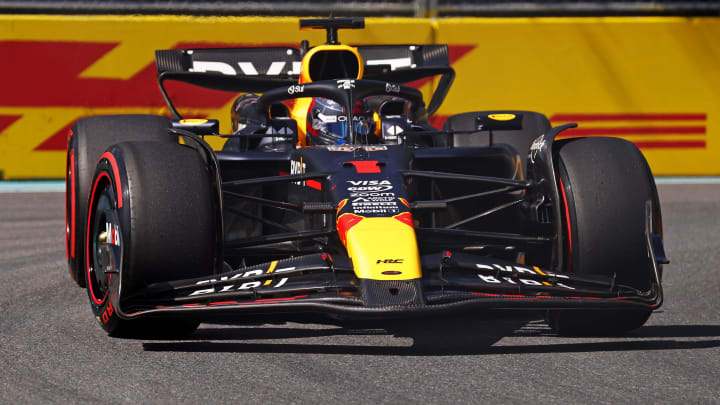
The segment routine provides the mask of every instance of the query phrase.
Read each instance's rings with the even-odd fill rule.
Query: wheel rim
[[[89,236],[88,283],[92,300],[99,306],[107,299],[113,277],[118,277],[121,265],[122,253],[122,239],[115,195],[112,185],[108,181],[97,196],[97,201],[93,206],[94,208]]]

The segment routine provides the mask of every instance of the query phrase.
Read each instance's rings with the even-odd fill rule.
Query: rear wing
[[[296,84],[300,75],[302,56],[301,50],[293,47],[258,47],[254,48],[231,48],[160,50],[156,51],[156,64],[158,72],[158,81],[164,98],[174,118],[181,118],[164,89],[164,82],[168,80],[179,81],[215,90],[234,92],[255,92],[262,93],[275,88]],[[362,45],[357,48],[365,63],[365,71],[364,78],[369,79],[406,83],[437,75],[442,75],[427,109],[430,116],[438,109],[447,94],[454,78],[454,70],[450,67],[447,45]]]

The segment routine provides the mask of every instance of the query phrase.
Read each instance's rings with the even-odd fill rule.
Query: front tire
[[[198,324],[181,320],[139,321],[126,319],[119,315],[118,307],[126,308],[130,296],[149,284],[212,275],[216,232],[216,209],[213,205],[213,194],[207,170],[199,154],[192,148],[177,144],[153,142],[130,142],[111,146],[101,158],[94,175],[88,205],[89,213],[85,235],[85,276],[91,308],[98,322],[108,334],[115,336],[138,336],[174,328],[179,331],[191,332]]]
[[[592,275],[615,276],[616,284],[625,285],[644,292],[652,287],[652,266],[648,258],[645,232],[646,202],[651,200],[656,213],[653,217],[653,233],[661,234],[658,198],[653,177],[642,154],[632,142],[616,138],[577,138],[558,142],[556,153],[557,171],[560,184],[560,196],[566,217],[562,219],[566,232],[565,249],[567,253],[565,270],[581,275]],[[554,310],[547,313],[550,326],[558,333],[564,335],[597,335],[620,334],[642,326],[650,316],[651,310]]]

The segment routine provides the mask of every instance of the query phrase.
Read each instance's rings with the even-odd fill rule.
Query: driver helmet
[[[339,103],[327,98],[314,98],[311,103],[307,116],[307,135],[309,145],[339,145],[346,144],[348,134],[347,119],[345,110]],[[356,136],[361,137],[367,137],[373,134],[374,121],[372,113],[369,109],[365,100],[359,100],[353,108],[353,126]]]

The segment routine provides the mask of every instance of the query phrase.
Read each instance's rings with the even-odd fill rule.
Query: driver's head
[[[347,143],[348,130],[346,113],[344,108],[338,103],[332,100],[324,98],[314,98],[311,104],[307,116],[307,137],[309,145],[339,145]],[[373,117],[365,102],[361,100],[356,103],[353,109],[353,125],[356,136],[363,137],[371,134],[374,126]]]

